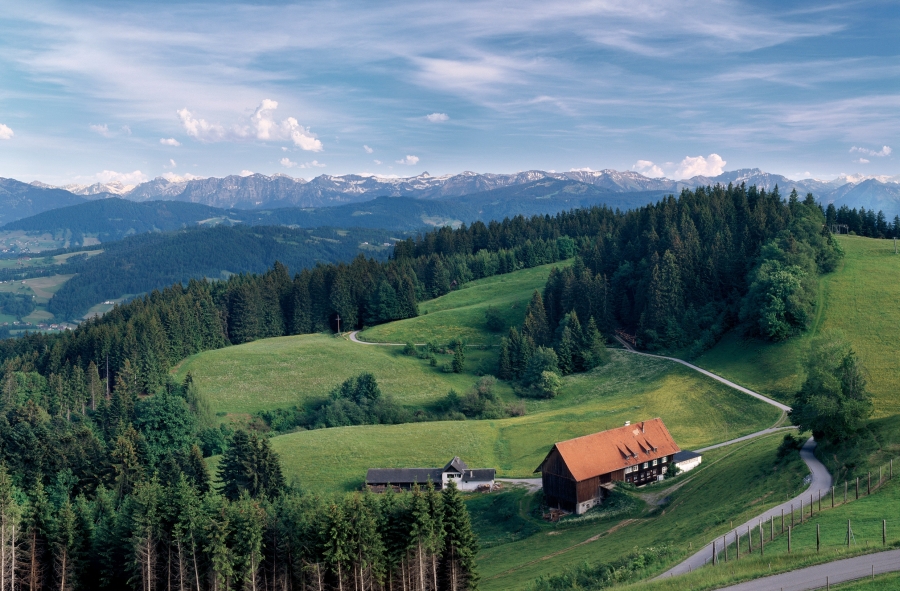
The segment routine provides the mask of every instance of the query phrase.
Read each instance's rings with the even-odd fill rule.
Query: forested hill
[[[741,322],[767,338],[782,339],[805,327],[815,300],[815,274],[831,270],[842,253],[827,231],[823,212],[810,196],[801,202],[794,192],[786,201],[778,193],[740,187],[717,187],[686,192],[627,214],[599,206],[550,216],[520,217],[488,224],[479,222],[454,230],[444,228],[396,243],[392,260],[383,262],[357,257],[349,264],[320,265],[292,277],[282,264],[262,275],[234,276],[223,282],[192,282],[185,288],[180,284],[124,305],[67,333],[33,336],[0,342],[0,362],[25,363],[44,375],[70,373],[74,368],[109,361],[113,375],[128,363],[145,393],[157,391],[172,365],[197,351],[273,336],[334,330],[338,314],[344,330],[417,315],[416,302],[442,295],[474,279],[565,259],[580,253],[572,271],[554,273],[544,291],[543,317],[525,321],[519,363],[536,347],[553,345],[559,324],[574,310],[586,326],[590,319],[606,334],[618,327],[637,333],[648,347],[708,346],[726,329]],[[155,261],[173,263],[164,252]],[[203,230],[211,236],[229,229]]]
[[[378,197],[369,201],[316,208],[284,208],[260,210],[223,209],[199,204],[173,201],[134,202],[119,198],[102,199],[46,212],[7,224],[2,229],[65,235],[73,246],[81,245],[85,236],[97,237],[102,243],[145,232],[172,230],[202,224],[286,225],[303,227],[377,228],[398,231],[415,231],[431,227],[503,219],[507,217],[551,214],[570,209],[604,205],[614,208],[629,209],[642,206],[664,196],[660,191],[617,192],[569,180],[543,179],[466,195],[424,200],[411,197]]]
[[[55,209],[9,223],[2,229],[44,233],[70,232],[70,242],[73,246],[82,245],[84,235],[96,236],[100,242],[108,242],[120,239],[131,234],[139,234],[156,231],[169,231],[195,225],[203,221],[214,219],[218,221],[227,220],[227,211],[199,204],[170,201],[155,201],[139,203],[119,198],[107,198]]]
[[[62,286],[50,301],[50,310],[60,318],[78,318],[96,303],[130,294],[139,294],[194,278],[222,279],[236,273],[262,273],[275,261],[282,261],[294,269],[312,267],[317,264],[351,259],[361,252],[360,244],[364,242],[371,244],[366,252],[377,258],[386,258],[389,250],[382,244],[390,239],[388,232],[375,230],[338,230],[328,229],[304,230],[281,227],[254,227],[239,226],[188,229],[167,233],[143,234],[106,245],[103,253],[92,257],[73,257],[65,267],[66,273],[78,273]]]

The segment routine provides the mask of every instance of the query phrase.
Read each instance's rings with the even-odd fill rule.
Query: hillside
[[[376,463],[389,467],[407,465],[413,460],[438,464],[453,449],[473,464],[497,466],[505,475],[528,476],[553,442],[620,425],[626,420],[662,416],[680,444],[690,449],[771,426],[780,416],[777,410],[674,363],[616,351],[611,363],[588,373],[565,377],[560,395],[552,400],[524,400],[527,416],[498,420],[430,423],[342,428],[300,432],[273,438],[273,443],[282,453],[286,471],[301,478],[305,485],[318,490],[351,489],[358,486],[366,468]],[[468,349],[465,373],[448,374],[420,359],[403,355],[400,348],[359,344],[327,335],[308,335],[264,340],[191,356],[177,368],[177,379],[189,373],[222,418],[240,418],[256,411],[307,403],[325,397],[334,386],[363,370],[374,373],[383,391],[405,406],[427,408],[441,401],[451,388],[461,393],[471,387],[481,374],[496,372],[496,349]],[[523,310],[535,286],[541,285],[547,266],[471,282],[469,287],[423,304],[442,319],[432,333],[437,338],[453,338],[452,318],[462,318],[460,328],[465,329],[466,308],[508,305]],[[383,441],[402,436],[416,442],[430,433],[441,444],[415,447],[417,456],[410,458],[411,448],[384,445]],[[497,392],[505,402],[517,400],[510,387],[501,381]],[[384,325],[386,329],[427,320],[432,314]],[[326,459],[338,449],[348,450],[346,461],[333,462]],[[450,359],[450,355],[439,355],[439,366]],[[708,419],[698,424],[697,415]]]
[[[49,304],[49,310],[60,319],[72,319],[80,317],[91,307],[103,301],[163,288],[177,282],[185,282],[192,278],[224,278],[231,274],[263,272],[278,260],[296,272],[320,262],[346,261],[364,252],[368,257],[385,258],[389,249],[382,244],[391,238],[388,232],[369,230],[303,230],[280,227],[238,227],[195,228],[166,233],[143,234],[105,245],[104,251],[96,256],[71,258],[60,270],[75,276],[61,287]]]
[[[785,401],[789,401],[804,379],[801,366],[810,339],[824,329],[833,328],[841,330],[852,343],[869,372],[869,389],[874,396],[876,417],[882,417],[900,414],[900,398],[896,392],[896,385],[900,380],[900,367],[897,363],[900,346],[893,337],[893,327],[900,323],[900,255],[895,255],[892,241],[846,236],[838,238],[846,256],[837,271],[820,277],[820,294],[815,322],[811,330],[800,337],[778,344],[765,343],[732,333],[696,361],[698,365]]]
[[[0,224],[37,214],[52,209],[83,203],[87,200],[62,189],[39,187],[7,178],[0,178]]]

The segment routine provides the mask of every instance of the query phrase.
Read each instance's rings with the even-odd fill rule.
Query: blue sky
[[[0,176],[54,183],[143,180],[162,175],[222,176],[246,171],[307,177],[360,172],[407,176],[420,173],[493,172],[615,168],[674,178],[754,166],[792,177],[832,178],[842,173],[897,175],[900,121],[900,8],[896,3],[678,1],[514,2],[214,2],[0,2]]]

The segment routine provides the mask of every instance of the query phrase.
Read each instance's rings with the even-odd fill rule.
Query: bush
[[[498,309],[492,306],[485,311],[486,326],[489,331],[497,333],[502,331],[507,328],[506,324]]]

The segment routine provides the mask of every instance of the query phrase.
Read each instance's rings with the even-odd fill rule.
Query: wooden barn
[[[493,490],[496,469],[471,469],[459,457],[455,457],[442,468],[368,469],[366,479],[366,485],[373,491],[382,492],[389,487],[402,490],[410,490],[416,485],[425,486],[430,482],[438,491],[447,486],[450,481],[454,482],[460,491]]]
[[[615,482],[628,482],[640,485],[661,480],[668,471],[668,466],[680,450],[660,418],[649,420],[561,442],[555,444],[542,463],[535,471],[542,474],[544,497],[549,506],[581,514],[601,502],[609,486]]]

